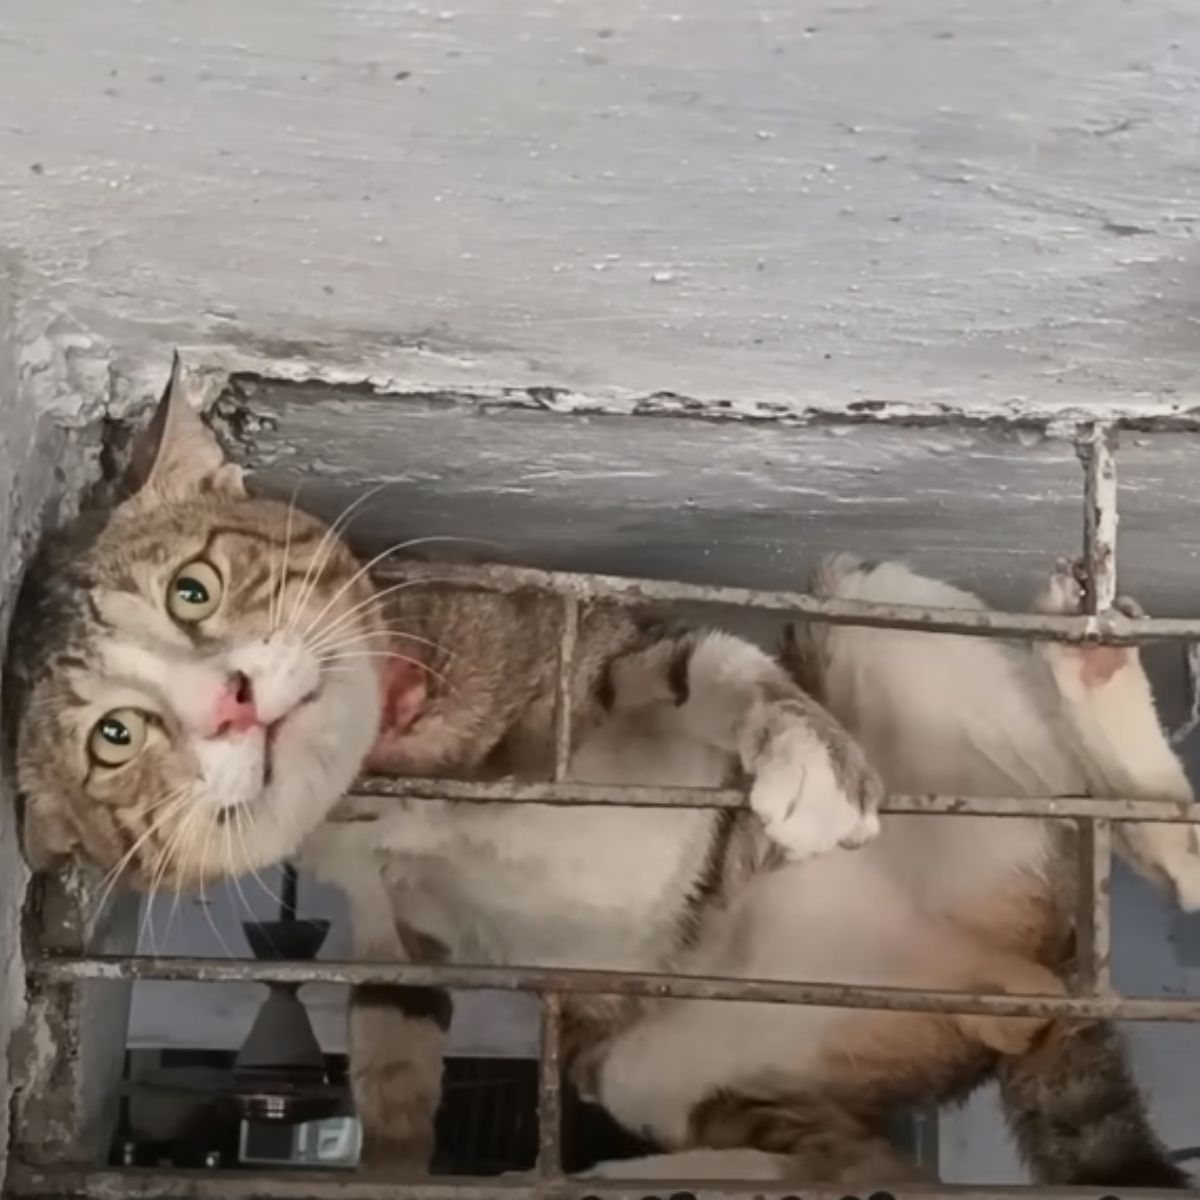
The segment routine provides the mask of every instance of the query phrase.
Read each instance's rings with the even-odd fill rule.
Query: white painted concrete
[[[135,0],[9,0],[0,41],[0,242],[20,247],[67,328],[80,326],[136,357],[169,341],[232,341],[311,354],[315,345],[437,377],[805,401],[945,399],[972,405],[1026,398],[1064,404],[1195,396],[1195,258],[1192,233],[1200,211],[1195,114],[1200,94],[1200,12],[1190,0],[1009,0],[1005,5],[915,0],[675,0],[281,0],[148,3]]]

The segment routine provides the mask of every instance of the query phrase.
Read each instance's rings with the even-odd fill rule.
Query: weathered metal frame
[[[544,1001],[539,1079],[539,1159],[533,1175],[516,1179],[389,1181],[285,1175],[124,1172],[16,1163],[8,1187],[19,1196],[80,1196],[103,1200],[187,1197],[244,1200],[338,1197],[342,1200],[480,1200],[493,1197],[515,1200],[642,1200],[647,1197],[686,1196],[701,1200],[796,1198],[796,1187],[676,1182],[595,1182],[563,1176],[560,1139],[562,998],[581,993],[793,1004],[903,1011],[1153,1021],[1200,1021],[1200,998],[1126,999],[1111,992],[1109,895],[1113,825],[1129,821],[1197,822],[1195,810],[1185,803],[1129,799],[926,796],[891,796],[887,812],[1074,820],[1079,829],[1081,958],[1074,988],[1068,996],[1024,996],[620,972],[347,962],[296,963],[139,957],[126,955],[44,954],[29,963],[30,985],[60,997],[84,981],[158,980],[365,983],[516,990],[537,993]],[[446,582],[503,591],[533,588],[558,595],[563,613],[556,695],[554,782],[476,782],[372,777],[360,781],[333,818],[355,821],[379,813],[398,798],[487,803],[737,808],[746,805],[745,794],[735,790],[596,786],[566,782],[571,728],[570,678],[582,603],[602,600],[623,603],[693,602],[741,606],[788,613],[797,619],[973,636],[1130,645],[1160,641],[1200,642],[1200,620],[1135,620],[1115,610],[1117,505],[1114,426],[1096,423],[1075,442],[1085,474],[1083,536],[1086,614],[1073,617],[818,600],[805,594],[495,567],[405,566],[405,579],[416,574]],[[953,1195],[981,1200],[1030,1194],[1021,1188],[949,1188],[918,1186],[891,1193],[914,1200]],[[808,1200],[846,1196],[844,1189],[803,1188]],[[1038,1195],[1096,1195],[1087,1189],[1039,1189]]]

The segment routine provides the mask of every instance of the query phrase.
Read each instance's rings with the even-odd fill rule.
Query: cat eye
[[[117,767],[131,761],[140,751],[145,743],[147,730],[146,717],[136,709],[128,708],[115,710],[105,715],[94,725],[89,740],[89,751],[94,761],[104,766]]]
[[[167,597],[167,609],[173,617],[182,623],[195,623],[205,620],[219,608],[224,590],[222,578],[215,568],[206,561],[197,560],[184,566],[175,574],[169,586]]]

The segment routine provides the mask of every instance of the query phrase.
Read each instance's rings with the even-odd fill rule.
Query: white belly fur
[[[654,970],[675,932],[669,923],[704,860],[715,816],[705,811],[451,804],[419,801],[397,804],[395,816],[365,825],[328,826],[315,837],[307,857],[311,867],[348,891],[364,945],[377,953],[393,922],[371,861],[383,870],[404,921],[446,943],[454,961]],[[688,972],[885,985],[932,986],[913,969],[936,932],[927,917],[987,895],[1016,870],[1041,860],[1047,837],[1037,822],[981,819],[889,818],[879,840],[858,851],[839,851],[755,879],[737,908],[683,966]],[[676,1144],[694,1104],[716,1088],[763,1076],[786,1056],[789,1072],[803,1073],[807,1048],[815,1054],[837,1010],[711,1002],[669,1004],[614,1042],[600,1075],[601,1097],[622,1123]],[[660,733],[608,728],[579,750],[573,775],[592,781],[698,785],[719,783],[725,764],[709,750],[692,744],[664,745]]]

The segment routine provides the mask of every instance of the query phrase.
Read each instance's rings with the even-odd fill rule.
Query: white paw
[[[1149,823],[1126,825],[1122,832],[1125,844],[1132,853],[1133,863],[1152,879],[1169,885],[1180,908],[1187,912],[1200,911],[1200,829],[1195,825]]]
[[[1200,848],[1197,844],[1199,835],[1195,826],[1185,827],[1177,826],[1173,829],[1181,831],[1177,841],[1185,843],[1169,860],[1167,867],[1174,889],[1177,903],[1185,912],[1192,913],[1200,911]]]
[[[1058,558],[1051,574],[1039,595],[1035,606],[1038,611],[1051,615],[1079,615],[1083,610],[1084,590],[1079,575],[1080,564],[1065,558]]]
[[[857,747],[845,734],[835,751],[837,760],[825,743],[806,726],[796,723],[772,739],[759,759],[750,795],[751,808],[762,818],[767,835],[794,859],[804,859],[840,847],[854,849],[879,834],[880,824],[877,810],[882,797],[882,786]]]
[[[1147,613],[1136,599],[1126,596],[1117,596],[1114,602],[1114,607],[1118,612],[1132,620],[1141,620],[1146,618]]]
[[[1086,571],[1083,559],[1058,558],[1051,574],[1037,598],[1034,606],[1035,610],[1050,615],[1080,615],[1084,610]],[[1130,597],[1120,596],[1114,600],[1114,610],[1131,619],[1141,619],[1147,615],[1137,601]]]

